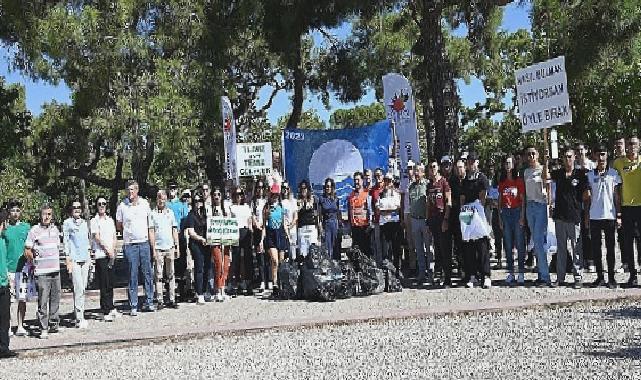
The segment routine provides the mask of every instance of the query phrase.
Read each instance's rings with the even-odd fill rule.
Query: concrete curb
[[[200,330],[188,329],[171,334],[156,335],[152,333],[123,332],[120,337],[116,337],[112,339],[94,340],[89,339],[83,342],[74,342],[66,344],[16,350],[22,358],[33,358],[46,355],[78,352],[88,350],[102,350],[124,348],[137,345],[171,342],[180,342],[195,339],[204,339],[214,336],[241,336],[266,332],[282,332],[365,323],[383,323],[391,321],[462,315],[472,315],[488,313],[500,313],[508,311],[516,311],[559,308],[582,304],[605,305],[625,301],[641,301],[641,289],[627,289],[621,295],[609,293],[605,294],[580,294],[575,296],[551,297],[544,300],[521,300],[480,304],[468,304],[406,310],[385,310],[380,312],[356,313],[338,317],[316,318],[301,318],[286,321],[278,320],[269,320],[213,325],[205,331]]]

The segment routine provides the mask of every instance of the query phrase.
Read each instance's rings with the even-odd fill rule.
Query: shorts
[[[284,228],[280,228],[276,229],[267,228],[266,232],[265,243],[265,249],[269,249],[274,248],[280,251],[286,251],[289,247],[289,243]]]

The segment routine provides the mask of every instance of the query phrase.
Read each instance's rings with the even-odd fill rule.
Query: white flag
[[[402,75],[394,73],[383,75],[384,99],[387,118],[393,122],[395,126],[397,145],[399,149],[400,163],[401,191],[407,191],[410,180],[408,173],[408,161],[420,162],[420,153],[418,141],[418,134],[416,118],[415,105],[412,88],[408,80]]]
[[[227,180],[233,180],[236,185],[239,183],[237,174],[236,155],[236,126],[230,100],[225,96],[221,96],[221,103],[223,127],[225,157],[225,171]]]

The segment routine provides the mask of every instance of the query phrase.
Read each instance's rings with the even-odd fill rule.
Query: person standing
[[[373,184],[372,185],[372,180],[373,174],[371,169],[366,169],[363,174],[363,189],[369,192]]]
[[[46,203],[40,207],[40,222],[31,228],[25,241],[24,255],[27,261],[34,263],[38,294],[38,306],[37,317],[40,329],[40,339],[48,339],[48,333],[57,333],[59,326],[59,308],[61,292],[60,269],[60,233],[58,229],[53,223],[53,211],[50,204]]]
[[[13,199],[8,202],[9,218],[8,224],[2,233],[7,245],[7,266],[9,274],[9,279],[11,291],[17,301],[17,308],[16,312],[17,320],[16,336],[26,336],[27,332],[23,325],[26,312],[26,306],[27,296],[26,292],[20,292],[20,286],[22,282],[22,274],[25,263],[25,257],[23,256],[26,238],[31,228],[29,224],[21,220],[21,210],[22,206],[19,200]]]
[[[271,277],[275,285],[274,290],[274,295],[278,294],[278,268],[279,264],[284,258],[284,252],[288,246],[286,231],[288,231],[289,227],[286,220],[285,211],[281,204],[280,195],[278,192],[272,192],[269,197],[268,201],[263,211],[263,219],[265,224],[263,230],[263,240],[271,262]]]
[[[556,193],[553,217],[555,224],[555,232],[557,239],[557,285],[561,286],[565,284],[566,262],[570,249],[574,279],[574,288],[582,288],[582,278],[583,262],[581,232],[582,207],[584,194],[588,187],[586,175],[584,170],[575,168],[575,156],[573,148],[567,148],[564,153],[564,168],[552,172],[551,176],[556,185]],[[571,245],[568,247],[568,240]]]
[[[107,201],[105,197],[98,197],[96,200],[97,214],[90,220],[90,228],[96,268],[96,273],[100,288],[100,308],[103,315],[103,321],[110,322],[120,316],[113,303],[114,291],[113,293],[114,275],[113,265],[116,257],[116,241],[117,241],[115,224],[113,220],[107,213]]]
[[[375,206],[378,202],[380,195],[384,188],[383,171],[380,167],[374,170],[374,178],[375,182],[370,188],[369,192],[372,208],[372,220],[373,232],[371,235],[371,251],[378,265],[380,265],[382,261],[382,242],[380,230],[380,214]]]
[[[417,260],[417,280],[419,284],[424,283],[426,278],[426,271],[428,271],[428,281],[431,285],[435,276],[431,266],[433,259],[430,248],[430,234],[427,222],[427,194],[428,182],[425,178],[425,168],[421,163],[414,168],[412,181],[408,187],[409,205],[410,211],[412,240],[414,241],[415,253]],[[436,260],[440,265],[440,256]]]
[[[348,218],[351,228],[352,240],[354,246],[358,246],[366,256],[371,257],[369,232],[370,228],[370,199],[368,191],[363,188],[363,176],[361,172],[356,172],[353,174],[354,190],[348,196],[347,200],[348,212]]]
[[[614,162],[614,167],[618,172],[622,181],[622,200],[621,215],[623,230],[624,251],[622,253],[626,258],[630,274],[629,278],[625,286],[630,288],[638,286],[638,282],[636,264],[634,257],[634,246],[635,234],[641,230],[641,158],[639,154],[639,137],[633,136],[627,140],[627,156],[619,158]],[[641,256],[641,251],[636,253]]]
[[[87,285],[89,271],[91,264],[91,259],[89,253],[90,246],[89,239],[89,231],[87,222],[82,217],[82,204],[77,200],[72,202],[70,209],[70,217],[63,222],[63,242],[67,271],[72,276],[74,299],[74,310],[76,318],[76,326],[81,329],[88,328],[88,323],[84,316],[85,306],[85,293]]]
[[[491,288],[491,279],[489,249],[489,239],[487,235],[481,238],[464,242],[465,258],[466,267],[467,287],[473,287],[475,280],[475,274],[479,274],[484,288]],[[462,183],[460,201],[461,207],[479,201],[482,208],[485,207],[487,192],[489,188],[489,182],[487,177],[479,171],[479,162],[478,155],[472,152],[468,154],[466,161],[467,169],[466,176]]]
[[[237,220],[239,231],[239,245],[232,247],[232,259],[231,263],[232,271],[232,277],[235,287],[240,289],[243,293],[247,295],[250,288],[252,278],[251,274],[253,270],[252,243],[252,212],[250,206],[245,203],[245,195],[242,188],[238,187],[233,191],[233,201],[230,207],[230,216]]]
[[[452,256],[456,259],[456,263],[459,275],[462,279],[467,277],[464,273],[464,257],[462,236],[459,217],[461,208],[460,197],[462,194],[462,188],[466,173],[465,161],[461,159],[456,161],[454,173],[449,177],[448,182],[450,186],[451,192],[452,205],[450,213],[450,220],[449,231],[451,231],[451,240]]]
[[[593,150],[597,158],[597,167],[587,173],[588,187],[585,194],[586,208],[589,212],[585,221],[591,233],[592,250],[596,264],[597,278],[592,285],[596,287],[605,285],[603,273],[602,250],[602,233],[604,234],[607,254],[608,288],[617,288],[615,277],[615,235],[616,223],[621,224],[621,219],[616,216],[620,214],[620,187],[621,180],[616,170],[608,166],[608,156],[607,149],[602,145]]]
[[[266,285],[271,290],[273,286],[269,280],[269,275],[270,271],[269,264],[270,261],[265,259],[265,254],[263,238],[263,227],[264,229],[263,212],[264,208],[267,202],[265,195],[266,191],[266,186],[264,180],[258,180],[255,184],[253,197],[251,205],[253,218],[253,245],[257,262],[258,270],[261,282],[259,287],[259,291],[262,292],[266,289]]]
[[[532,237],[537,264],[538,274],[537,285],[551,285],[547,256],[547,251],[545,247],[547,235],[548,223],[548,203],[549,187],[547,181],[547,174],[544,170],[544,166],[539,163],[539,154],[535,147],[529,145],[525,150],[529,166],[524,170],[523,175],[526,193],[525,212],[529,229]]]
[[[387,173],[384,178],[385,188],[381,193],[378,201],[376,207],[380,215],[380,219],[382,242],[382,248],[383,258],[391,261],[396,268],[397,276],[401,270],[401,251],[402,229],[400,220],[401,206],[401,195],[394,185],[392,173]]]
[[[595,270],[595,265],[592,250],[591,235],[590,228],[585,223],[590,217],[588,208],[582,208],[581,228],[582,251],[584,262],[584,268],[591,272]],[[596,163],[589,158],[589,151],[586,145],[582,143],[577,144],[575,153],[576,155],[575,168],[583,170],[586,173],[596,168]]]
[[[617,234],[617,241],[621,255],[621,267],[617,269],[617,273],[622,273],[628,271],[627,258],[623,254],[624,250],[623,233],[623,226],[618,224],[616,228]],[[614,141],[615,148],[614,155],[609,164],[610,168],[614,168],[614,163],[617,159],[626,157],[626,139],[623,137],[619,137]],[[637,247],[641,249],[641,243],[640,239],[636,239],[637,241]],[[621,191],[619,188],[619,193]]]
[[[288,249],[289,253],[288,258],[292,261],[296,260],[297,254],[297,226],[298,208],[297,201],[294,197],[288,182],[283,182],[281,186],[281,197],[282,199],[281,203],[286,213],[285,215],[289,229],[287,232],[289,239],[289,245]]]
[[[524,285],[525,257],[525,240],[524,236],[525,214],[525,208],[523,204],[525,200],[525,184],[522,178],[518,176],[518,171],[516,167],[512,156],[507,156],[504,161],[504,166],[499,176],[498,192],[499,190],[498,208],[499,224],[504,241],[504,245],[508,274],[506,280],[506,284],[511,286],[515,283],[514,270],[514,261],[513,250],[516,249],[518,262],[518,279],[515,281],[520,285]]]
[[[167,306],[171,308],[179,308],[176,299],[176,286],[174,260],[178,258],[180,254],[179,250],[178,225],[173,211],[167,207],[167,193],[163,190],[158,190],[156,198],[156,209],[152,211],[152,225],[154,230],[155,240],[155,254],[154,258],[155,268],[155,282],[156,300],[158,309],[164,308],[164,299],[163,295],[164,285],[163,279],[168,282],[169,300]]]
[[[192,208],[187,218],[186,225],[186,231],[189,237],[189,248],[194,262],[195,282],[195,287],[198,305],[205,305],[204,293],[209,290],[209,282],[206,277],[212,265],[211,255],[207,247],[206,233],[207,227],[207,218],[205,204],[201,194],[197,193],[192,196]]]
[[[452,286],[451,278],[452,268],[452,252],[450,244],[451,238],[449,234],[449,221],[451,210],[451,189],[446,178],[441,175],[437,161],[435,160],[429,163],[429,183],[426,190],[427,194],[427,220],[432,237],[434,247],[435,255],[439,259],[443,274],[443,279],[442,286],[447,288]]]
[[[334,180],[330,178],[327,178],[324,183],[323,194],[319,199],[319,206],[322,217],[322,230],[321,234],[323,237],[328,256],[331,259],[338,258],[334,256],[340,254],[338,244],[339,222],[340,207],[338,198],[336,194],[336,188]]]
[[[153,274],[151,258],[155,253],[155,236],[149,203],[139,196],[139,184],[135,181],[130,181],[127,186],[127,197],[118,205],[116,215],[116,225],[118,230],[122,231],[123,239],[123,251],[128,264],[128,273],[129,277],[128,292],[130,311],[131,316],[138,316],[138,271],[142,270],[146,301],[144,307],[144,311],[152,312],[156,310],[153,302],[154,295]]]
[[[303,180],[298,187],[297,212],[297,232],[299,252],[301,261],[307,256],[310,245],[319,245],[320,217],[318,210],[318,203],[310,188],[309,182]]]
[[[189,205],[191,195],[189,191],[183,193],[179,199],[178,185],[172,180],[169,184],[169,201],[166,206],[174,213],[178,228],[179,253],[174,261],[174,273],[178,283],[179,290],[179,294],[182,299],[186,298],[186,289],[189,287],[184,285],[192,279],[186,279],[187,269],[187,240],[185,236],[185,221],[189,212]]]
[[[214,277],[215,293],[214,300],[217,302],[222,302],[226,300],[225,288],[229,271],[230,261],[230,252],[229,248],[221,244],[216,244],[211,247],[211,259],[213,260],[214,268]],[[220,187],[217,186],[213,188],[211,208],[212,216],[225,218],[230,216],[230,211],[223,200],[223,195]]]
[[[16,357],[17,353],[9,349],[10,341],[11,298],[8,272],[8,256],[7,252],[6,239],[3,233],[5,228],[8,217],[8,213],[3,208],[0,212],[0,359]]]

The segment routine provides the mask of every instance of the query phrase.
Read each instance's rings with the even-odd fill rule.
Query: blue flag
[[[353,181],[352,176],[354,172],[369,169],[381,168],[386,172],[388,168],[389,149],[392,142],[392,130],[390,121],[381,121],[372,125],[356,128],[328,130],[289,129],[284,131],[284,137],[283,146],[286,178],[294,192],[302,180],[309,181],[316,195],[322,194],[322,188],[326,178],[331,178],[335,181],[337,194],[341,201],[341,209],[346,211],[346,198],[353,189]]]

